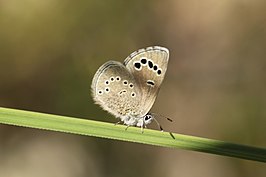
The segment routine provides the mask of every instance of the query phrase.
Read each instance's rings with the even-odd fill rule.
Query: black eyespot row
[[[157,73],[159,76],[161,74],[161,70],[158,70]]]
[[[153,68],[155,71],[158,69],[157,65],[154,65]]]

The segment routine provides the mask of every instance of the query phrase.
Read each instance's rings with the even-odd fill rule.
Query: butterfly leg
[[[117,121],[119,122],[114,123],[114,125],[117,125],[121,123],[121,121]]]
[[[115,126],[121,123],[121,121],[117,121],[119,122],[114,123]],[[125,131],[131,126],[129,125],[127,125],[125,129]]]
[[[141,129],[141,133],[143,134],[144,133],[144,129],[142,124]]]
[[[141,126],[141,131],[143,135],[144,132],[144,128],[148,128],[147,127],[145,123],[144,118],[143,116],[143,122]]]
[[[131,126],[129,125],[127,125],[125,129],[125,131]]]

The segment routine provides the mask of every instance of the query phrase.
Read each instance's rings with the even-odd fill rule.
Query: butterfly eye
[[[146,115],[144,119],[146,121],[150,120],[152,117],[150,115]]]

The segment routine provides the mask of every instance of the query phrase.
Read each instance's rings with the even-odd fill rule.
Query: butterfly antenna
[[[162,117],[171,122],[173,122],[173,120],[171,118],[164,116],[160,114],[152,113],[153,116]]]
[[[165,116],[159,115],[161,114],[150,113],[153,117],[153,118],[161,131],[163,132],[164,131],[162,127],[159,123],[155,117],[157,116],[157,117],[161,116],[159,117],[164,117],[166,119],[171,122],[173,122],[173,120]],[[174,139],[175,139],[174,135],[170,132],[169,131],[170,136]]]
[[[155,117],[156,117],[156,115],[152,113],[151,115],[153,115],[153,119],[154,119],[157,125],[161,132],[162,131],[163,133],[164,130],[160,124]]]

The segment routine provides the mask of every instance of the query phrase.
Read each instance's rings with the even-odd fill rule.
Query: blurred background
[[[0,0],[0,107],[6,107],[111,122],[116,122],[117,120],[94,104],[90,95],[90,86],[92,78],[99,66],[110,59],[122,62],[132,52],[140,48],[156,45],[166,46],[170,51],[170,59],[166,77],[152,111],[172,118],[175,122],[169,123],[163,119],[159,120],[165,129],[173,132],[210,138],[266,148],[266,2],[261,0],[214,1],[210,0],[196,1],[165,0],[105,1],[89,0],[69,1],[52,0],[43,1],[23,0]],[[70,177],[75,176],[84,177],[91,176],[100,177],[107,176],[114,177],[137,176],[145,177],[152,176],[184,177],[197,176],[233,177],[266,176],[266,167],[262,163],[196,152],[170,149],[90,137],[4,125],[0,125],[0,177]]]

